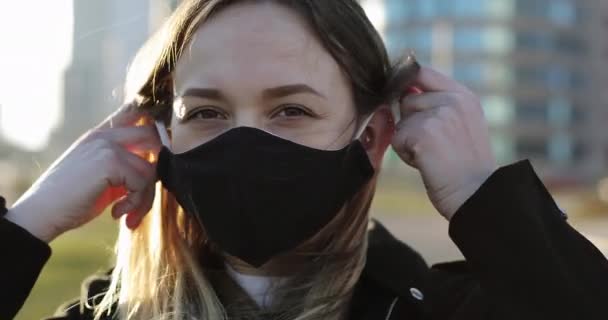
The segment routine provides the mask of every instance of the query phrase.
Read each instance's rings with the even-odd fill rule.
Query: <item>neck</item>
[[[225,262],[235,271],[241,274],[247,275],[277,277],[288,277],[298,273],[303,270],[308,263],[303,257],[280,257],[274,258],[260,267],[255,267],[247,263],[236,257],[230,256],[225,256]]]

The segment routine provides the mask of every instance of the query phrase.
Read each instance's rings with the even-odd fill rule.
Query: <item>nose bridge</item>
[[[243,106],[235,108],[233,116],[232,127],[250,127],[259,129],[264,130],[264,116],[260,110],[253,106],[249,107]]]

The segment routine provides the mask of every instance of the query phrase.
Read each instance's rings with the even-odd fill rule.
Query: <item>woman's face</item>
[[[244,4],[234,5],[218,13],[200,27],[178,61],[174,76],[175,99],[171,123],[173,151],[177,153],[189,150],[234,127],[245,126],[258,128],[295,142],[319,149],[340,149],[351,141],[357,125],[357,115],[349,82],[337,63],[316,38],[297,14],[279,5],[269,2],[261,4]]]

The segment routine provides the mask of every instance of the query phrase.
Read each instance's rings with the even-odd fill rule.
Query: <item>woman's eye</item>
[[[191,113],[187,118],[188,120],[193,119],[201,119],[205,120],[214,119],[226,119],[226,116],[222,113],[216,110],[207,108],[209,109],[200,109]]]
[[[309,111],[302,107],[298,106],[291,105],[289,106],[284,107],[275,115],[282,117],[295,117],[308,116],[312,116],[312,115]]]

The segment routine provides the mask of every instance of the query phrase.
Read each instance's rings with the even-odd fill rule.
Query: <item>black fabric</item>
[[[608,319],[608,262],[599,250],[565,221],[563,214],[532,169],[529,161],[524,161],[506,170],[499,170],[461,209],[453,218],[448,232],[469,263],[472,272],[480,282],[480,290],[493,297],[494,304],[492,312],[510,319],[525,313],[527,319]],[[498,276],[496,270],[501,270],[510,276],[506,277]],[[526,201],[512,201],[515,199],[529,199]]]
[[[184,153],[173,154],[165,147],[159,154],[158,175],[166,188],[173,194],[184,209],[198,218],[211,241],[216,243],[222,250],[255,266],[260,266],[272,257],[294,248],[315,234],[333,218],[346,201],[354,195],[372,177],[374,170],[361,143],[357,140],[340,150],[335,151],[314,149],[281,138],[255,128],[239,127],[230,130],[210,141]]]
[[[377,221],[369,232],[368,261],[354,292],[349,319],[354,320],[543,320],[563,320],[570,319],[601,320],[608,319],[608,262],[600,252],[561,217],[561,212],[534,173],[528,161],[499,169],[456,214],[450,223],[450,235],[468,260],[438,264],[428,268],[418,253],[396,239]],[[0,237],[2,260],[0,267],[0,282],[3,286],[0,313],[0,319],[11,319],[22,303],[30,289],[48,256],[48,247],[13,224],[0,220]],[[93,320],[92,311],[83,304],[106,289],[110,282],[106,275],[90,282],[81,298],[62,310],[53,320]],[[17,250],[13,243],[22,244]]]
[[[8,211],[6,207],[6,201],[4,197],[0,196],[0,218],[6,215],[7,211]]]
[[[51,249],[47,244],[36,238],[28,232],[19,226],[3,218],[0,218],[0,320],[12,319],[14,314],[20,309],[30,292],[42,268],[51,255]]]

